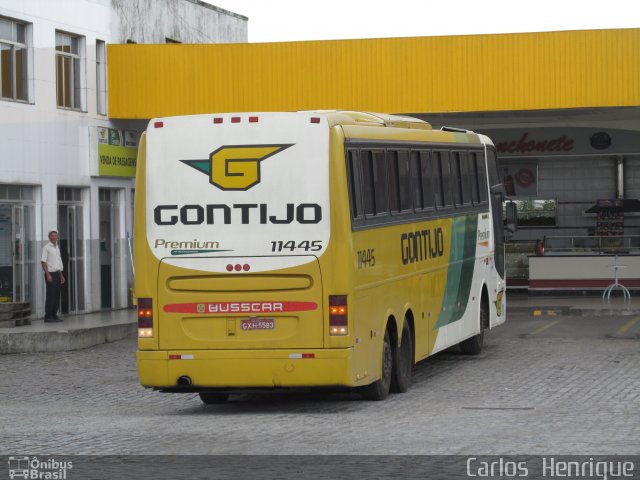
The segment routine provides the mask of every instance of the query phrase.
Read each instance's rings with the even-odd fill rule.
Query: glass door
[[[121,238],[120,240],[119,217],[118,190],[102,188],[98,190],[100,203],[99,209],[100,221],[100,257],[101,279],[101,308],[112,308],[120,306],[117,297],[118,292],[116,287],[120,272]]]
[[[83,225],[83,205],[69,205],[61,204],[59,208],[59,227],[60,247],[66,281],[62,288],[61,313],[75,313],[85,310],[84,279],[84,244],[82,239]]]
[[[13,221],[12,214],[13,214],[11,205],[4,204],[0,206],[0,301],[13,301],[13,238],[12,227]]]
[[[0,205],[0,296],[13,302],[30,302],[31,286],[35,272],[33,256],[31,252],[33,234],[32,230],[33,224],[29,214],[32,213],[33,207],[22,205]]]
[[[39,262],[36,264],[35,219],[35,208],[33,204],[12,202],[0,205],[0,293],[1,301],[22,302],[32,302],[33,286],[37,281],[36,276],[40,269]],[[20,187],[18,191],[24,190],[28,187]]]
[[[24,210],[22,205],[12,206],[13,213],[12,232],[13,258],[13,302],[20,302],[26,301],[27,297],[25,287],[27,283],[27,271],[25,257],[25,247]]]

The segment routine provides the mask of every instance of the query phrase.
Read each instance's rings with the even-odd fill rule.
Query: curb
[[[621,316],[625,316],[640,315],[640,309],[634,309],[600,308],[587,308],[565,307],[507,307],[507,313],[526,314],[530,314],[534,316]]]
[[[83,349],[100,344],[112,342],[137,335],[137,323],[127,323],[81,329],[40,332],[0,333],[0,354],[34,353],[67,351]]]

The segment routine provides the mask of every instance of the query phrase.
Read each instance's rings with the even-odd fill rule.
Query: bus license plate
[[[275,319],[271,318],[252,318],[248,319],[241,319],[241,328],[243,331],[254,330],[271,330],[275,328]]]

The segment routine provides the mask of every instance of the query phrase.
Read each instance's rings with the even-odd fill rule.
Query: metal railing
[[[632,254],[640,254],[640,235],[630,235],[628,236],[545,236],[543,241],[544,251],[544,255],[568,255],[613,254],[617,255]]]

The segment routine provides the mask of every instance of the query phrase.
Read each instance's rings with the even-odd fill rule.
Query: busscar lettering
[[[238,302],[236,303],[212,303],[208,305],[209,313],[251,313],[274,312],[284,312],[284,305],[280,302]]]
[[[434,229],[427,229],[414,232],[401,233],[401,258],[404,265],[436,258],[444,255],[444,236],[441,226]]]
[[[179,223],[185,225],[218,224],[230,224],[234,223],[247,224],[290,224],[294,223],[305,224],[318,224],[322,219],[322,207],[314,203],[305,203],[299,204],[287,203],[283,209],[274,209],[267,204],[235,204],[231,205],[219,204],[198,205],[194,204],[180,206],[176,205],[159,205],[154,208],[154,222],[158,225],[175,225]]]

